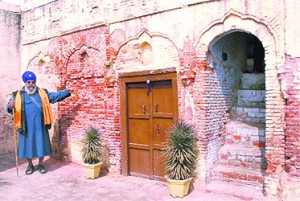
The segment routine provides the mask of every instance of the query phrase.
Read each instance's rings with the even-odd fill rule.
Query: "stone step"
[[[234,144],[243,145],[247,147],[265,147],[265,140],[266,142],[265,133],[265,124],[250,125],[242,122],[236,121],[230,121],[226,126],[226,133],[227,131],[226,138],[226,143],[229,144]]]
[[[254,107],[265,108],[265,90],[240,90],[242,89],[238,90],[238,106],[249,107]]]
[[[265,89],[265,74],[263,73],[244,73],[242,77],[242,80],[241,89]]]
[[[251,201],[260,201],[265,200],[262,190],[258,188],[250,186],[244,185],[236,185],[229,182],[219,181],[213,180],[207,185],[205,189],[207,193],[211,193],[211,192],[223,194],[232,196],[238,198],[242,200]]]
[[[232,144],[233,145],[227,144],[226,144],[220,148],[219,155],[220,158],[219,163],[223,165],[227,165],[243,167],[251,168],[256,169],[266,169],[267,165],[265,157],[265,148],[253,147],[248,148],[242,145]]]
[[[219,181],[230,182],[237,185],[246,185],[255,187],[262,190],[263,189],[264,179],[264,175],[263,177],[265,170],[263,169],[255,169],[243,167],[234,166],[224,165],[219,164],[218,166],[214,168],[211,172],[211,179]]]
[[[232,107],[230,112],[232,119],[242,122],[250,124],[265,124],[265,108],[253,107]]]

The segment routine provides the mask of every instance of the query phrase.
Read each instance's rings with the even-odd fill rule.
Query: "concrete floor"
[[[14,155],[10,155],[0,156],[0,201],[46,201],[59,200],[76,201],[88,201],[92,200],[109,201],[164,201],[175,200],[190,201],[194,200],[201,201],[239,201],[240,199],[223,194],[211,193],[206,193],[197,189],[192,191],[185,198],[174,198],[170,196],[167,190],[166,183],[152,180],[129,176],[111,175],[102,176],[94,180],[89,180],[84,178],[82,169],[80,165],[71,163],[63,163],[52,158],[45,158],[45,165],[49,172],[43,175],[36,171],[31,175],[25,175],[25,171],[27,167],[25,160],[21,160],[18,169],[18,177],[15,165]],[[34,164],[37,164],[37,160],[34,160]]]

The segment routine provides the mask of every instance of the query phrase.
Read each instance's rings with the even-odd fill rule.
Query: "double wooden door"
[[[158,80],[148,82],[132,82],[126,84],[126,103],[127,109],[126,120],[127,146],[126,144],[127,157],[122,157],[127,159],[127,171],[129,175],[144,177],[154,179],[163,180],[164,174],[165,174],[164,170],[163,149],[165,145],[167,133],[166,132],[170,127],[171,124],[177,116],[177,86],[174,86],[174,80]]]

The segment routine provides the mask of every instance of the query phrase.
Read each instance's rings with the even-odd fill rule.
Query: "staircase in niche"
[[[231,120],[227,125],[226,132],[226,143],[219,149],[219,164],[211,171],[211,180],[207,187],[207,192],[218,191],[221,193],[229,194],[244,200],[258,200],[262,198],[263,194],[262,195],[265,171],[267,167],[265,156],[265,84],[265,77],[263,73],[256,74],[252,73],[243,73],[242,83],[238,92],[237,102],[230,112]]]

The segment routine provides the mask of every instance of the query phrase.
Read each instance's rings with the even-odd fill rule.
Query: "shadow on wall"
[[[100,175],[103,176],[107,175],[109,172],[110,163],[109,162],[110,155],[109,154],[109,147],[107,143],[103,143],[102,151],[102,155],[100,160],[104,163],[103,164],[101,170]]]
[[[53,152],[52,157],[62,161],[70,161],[72,157],[70,154],[72,153],[70,142],[68,138],[68,135],[67,130],[72,126],[72,122],[78,114],[82,106],[80,102],[73,107],[69,107],[66,113],[62,114],[60,119],[55,121],[54,126],[54,131],[51,140]],[[101,175],[107,175],[109,171],[109,147],[107,143],[103,143],[103,148],[102,152],[101,161],[103,161],[103,165],[101,169]],[[80,150],[81,152],[81,148],[80,146]]]
[[[12,115],[6,112],[6,104],[7,104],[10,97],[7,97],[7,99],[1,98],[0,100],[2,104],[0,108],[0,117],[1,121],[0,128],[0,156],[3,155],[7,154],[14,153],[14,133],[13,126]]]
[[[0,172],[5,171],[8,169],[16,167],[16,161],[14,145],[14,132],[12,115],[6,112],[6,105],[8,102],[10,97],[7,97],[7,99],[1,98],[1,101],[2,105],[0,109],[1,126],[0,127]],[[25,160],[19,160],[19,165],[20,165],[26,162]]]
[[[81,104],[80,103],[72,107],[70,107],[67,112],[61,115],[60,119],[55,121],[54,126],[54,130],[53,135],[51,140],[53,151],[53,152],[52,156],[57,159],[65,161],[69,161],[70,159],[69,153],[70,153],[69,147],[69,142],[68,138],[67,133],[68,128],[72,125],[72,121],[78,114],[78,112],[81,106]]]
[[[61,140],[59,132],[59,127],[58,122],[56,119],[55,122],[53,126],[54,129],[53,134],[51,141],[52,149],[53,151],[52,156],[57,159],[60,160],[64,159],[63,158],[63,151],[62,147]]]

